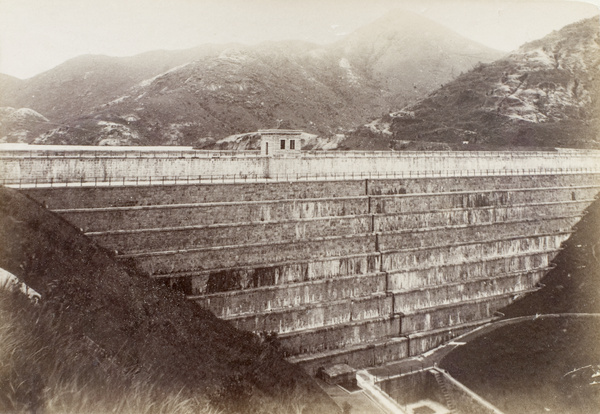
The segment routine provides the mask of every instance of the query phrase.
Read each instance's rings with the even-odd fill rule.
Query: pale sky
[[[21,78],[29,78],[81,54],[101,54],[113,56],[128,56],[156,49],[185,49],[207,43],[235,42],[253,44],[269,40],[300,39],[324,44],[338,40],[344,35],[383,16],[389,10],[400,8],[419,13],[485,45],[504,51],[513,50],[525,42],[539,38],[570,23],[598,14],[600,0],[571,1],[566,0],[280,0],[0,0],[0,72]]]

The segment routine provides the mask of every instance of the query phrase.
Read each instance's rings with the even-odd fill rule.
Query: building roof
[[[268,129],[266,130],[259,130],[258,133],[262,135],[299,135],[303,133],[303,131],[301,130],[279,129]]]

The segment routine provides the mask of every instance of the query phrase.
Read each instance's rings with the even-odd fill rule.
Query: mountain
[[[85,115],[95,107],[108,102],[121,95],[121,93],[141,81],[166,71],[184,63],[220,53],[228,45],[205,45],[197,48],[175,51],[153,51],[130,57],[112,57],[100,55],[84,55],[69,60],[50,70],[26,80],[22,80],[2,75],[0,82],[1,93],[0,98],[0,106],[25,107],[32,109],[55,121]]]
[[[440,88],[423,100],[394,112],[359,129],[344,145],[365,147],[365,140],[360,138],[365,133],[370,136],[371,146],[386,146],[398,149],[415,148],[439,145],[468,148],[543,147],[563,147],[600,148],[600,101],[600,25],[596,17],[572,24],[541,39],[524,45],[507,57],[489,64],[482,64]]]
[[[415,101],[462,73],[469,70],[480,62],[491,62],[501,57],[501,53],[459,35],[446,27],[434,23],[418,14],[395,10],[384,17],[354,32],[337,44],[336,48],[341,56],[351,62],[356,71],[375,81],[380,89],[386,92],[388,100],[393,107]]]
[[[17,109],[10,107],[0,107],[0,142],[28,142],[35,138],[36,135],[52,127],[47,118],[32,109],[26,108],[21,108]]]
[[[408,104],[480,61],[488,62],[501,56],[500,52],[483,47],[431,21],[405,11],[396,11],[333,44],[321,45],[297,41],[271,42],[255,46],[231,45],[212,45],[186,51],[173,52],[159,51],[127,58],[111,58],[103,56],[86,56],[74,59],[36,77],[23,81],[0,99],[0,106],[32,108],[59,126],[50,129],[36,139],[36,143],[170,145],[210,144],[223,137],[279,126],[303,129],[310,133],[332,138],[365,119],[376,117],[392,108]]]

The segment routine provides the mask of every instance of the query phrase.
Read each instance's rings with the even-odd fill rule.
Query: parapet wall
[[[584,211],[600,191],[600,173],[571,170],[553,174],[513,172],[500,175],[479,170],[472,176],[405,177],[204,184],[73,186],[22,188],[23,192],[64,217],[94,240],[143,272],[184,292],[188,297],[244,330],[277,332],[287,354],[313,372],[323,360],[350,363],[356,367],[393,360],[423,352],[493,318],[495,311],[536,287]],[[572,166],[585,159],[554,159],[559,165]]]
[[[291,156],[264,156],[232,153],[191,151],[169,151],[150,153],[129,150],[102,152],[93,147],[86,151],[82,150],[76,153],[64,149],[51,151],[30,149],[0,152],[0,176],[5,184],[32,183],[116,183],[178,180],[182,182],[209,182],[217,177],[228,179],[253,180],[272,178],[279,180],[294,180],[319,177],[332,177],[346,179],[397,176],[416,177],[424,175],[464,175],[533,174],[537,172],[597,171],[600,164],[600,152],[588,151],[508,152],[504,151],[492,152],[342,152],[302,153]]]

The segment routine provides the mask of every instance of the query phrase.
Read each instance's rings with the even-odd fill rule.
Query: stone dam
[[[147,275],[184,292],[187,297],[243,330],[277,333],[288,358],[313,374],[323,365],[342,362],[356,368],[382,364],[422,353],[495,318],[497,310],[535,289],[574,226],[600,191],[600,154],[592,152],[356,153],[300,154],[293,157],[180,151],[130,154],[127,150],[77,153],[30,150],[0,152],[4,184],[15,186],[83,231],[89,237]]]

